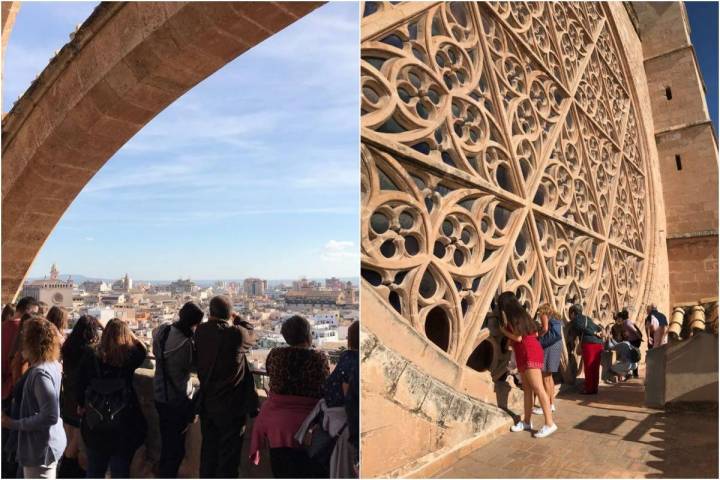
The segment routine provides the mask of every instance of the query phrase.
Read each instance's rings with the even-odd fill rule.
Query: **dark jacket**
[[[602,330],[602,328],[597,325],[588,317],[582,314],[577,314],[572,323],[572,327],[581,338],[581,343],[587,343],[604,344],[603,339],[594,333]]]
[[[79,406],[85,407],[85,394],[93,378],[121,378],[125,380],[131,395],[128,401],[126,414],[128,419],[117,441],[111,441],[101,449],[109,449],[108,453],[115,453],[128,450],[132,451],[142,444],[147,432],[147,424],[141,409],[139,401],[133,385],[134,371],[141,366],[147,355],[147,350],[144,345],[136,344],[121,367],[114,366],[101,361],[96,350],[90,348],[80,364],[77,381],[77,402]],[[81,432],[85,435],[81,427]],[[88,439],[84,439],[88,444]]]
[[[201,415],[237,416],[257,413],[257,397],[250,398],[249,390],[243,386],[246,373],[247,362],[245,356],[255,342],[254,333],[250,324],[246,323],[242,326],[230,324],[227,320],[213,319],[198,325],[194,337],[196,351],[197,367],[202,403],[200,410]]]

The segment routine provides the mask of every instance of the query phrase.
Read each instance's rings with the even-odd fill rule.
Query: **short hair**
[[[287,344],[291,346],[297,346],[306,343],[312,343],[312,336],[310,323],[303,317],[298,315],[294,315],[284,321],[281,328],[281,333]]]
[[[618,318],[622,320],[626,320],[629,319],[629,312],[626,310],[628,309],[624,309],[622,310],[616,314],[616,318]]]
[[[38,312],[39,314],[44,316],[46,312],[46,309],[48,305],[46,302],[42,301],[38,301]]]
[[[223,295],[219,295],[214,297],[210,300],[209,307],[209,316],[220,319],[224,319],[228,320],[230,318],[232,310],[232,306],[229,297]]]
[[[53,306],[48,312],[46,316],[47,320],[51,322],[59,331],[62,334],[67,327],[68,321],[68,313],[63,307]]]
[[[23,330],[23,356],[31,364],[42,362],[58,361],[60,357],[60,340],[55,326],[44,318],[38,317],[33,317],[25,323]]]
[[[38,302],[34,297],[26,296],[19,300],[16,306],[16,312],[24,314],[34,306],[39,306]]]
[[[348,349],[353,350],[359,350],[359,321],[355,320],[348,328],[347,335]]]

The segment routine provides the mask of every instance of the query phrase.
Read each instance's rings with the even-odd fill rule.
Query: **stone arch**
[[[16,295],[35,257],[62,215],[85,185],[113,154],[159,113],[187,91],[241,54],[320,6],[325,2],[103,2],[93,12],[2,120],[2,303],[11,301]]]

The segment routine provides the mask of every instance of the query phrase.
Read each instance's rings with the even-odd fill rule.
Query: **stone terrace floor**
[[[584,396],[573,392],[561,393],[556,400],[557,410],[555,420],[560,429],[546,439],[534,439],[529,432],[505,434],[461,459],[453,466],[437,475],[442,478],[575,478],[579,477],[616,478],[718,478],[718,413],[668,412],[643,407],[644,389],[641,378],[618,384],[608,385],[601,382],[600,393],[595,396]],[[542,424],[542,416],[533,416],[533,426],[538,429]]]

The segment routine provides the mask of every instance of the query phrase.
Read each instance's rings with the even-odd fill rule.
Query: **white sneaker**
[[[532,412],[534,415],[543,415],[543,412],[541,407],[536,407],[533,407]],[[552,405],[551,406],[551,412],[555,412],[556,409],[554,404]]]
[[[548,427],[547,425],[543,425],[541,428],[535,435],[536,438],[543,438],[548,436],[555,432],[557,430],[557,426],[558,425],[554,424],[552,426]]]
[[[511,427],[511,431],[514,432],[521,432],[527,430],[532,430],[532,423],[526,423],[522,421],[518,421],[516,424]]]

